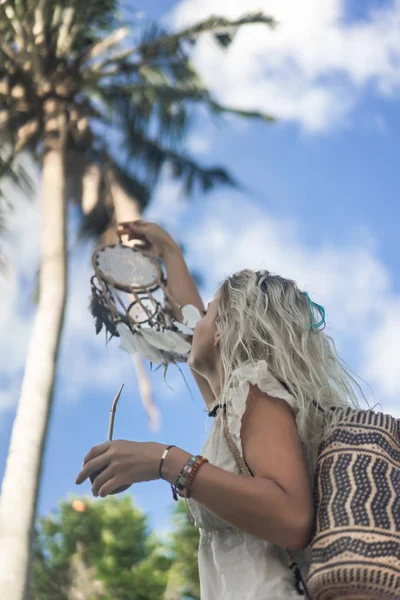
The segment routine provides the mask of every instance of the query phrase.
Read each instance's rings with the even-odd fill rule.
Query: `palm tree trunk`
[[[51,408],[60,338],[63,323],[67,288],[66,265],[66,222],[64,145],[62,139],[54,143],[55,139],[43,158],[42,181],[42,216],[39,302],[29,346],[17,413],[15,418],[0,500],[0,598],[6,600],[25,600],[28,596],[31,548],[44,449]]]
[[[70,563],[70,572],[71,584],[68,593],[68,600],[99,600],[105,598],[105,587],[104,582],[96,578],[96,569],[93,567],[87,566],[83,558],[84,548],[82,543],[78,541],[76,553],[72,557]]]

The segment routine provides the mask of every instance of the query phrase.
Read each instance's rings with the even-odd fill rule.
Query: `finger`
[[[117,223],[117,226],[130,226],[133,224],[139,223],[143,223],[146,222],[142,219],[135,219],[137,220],[125,221],[121,221]]]
[[[111,442],[105,442],[92,448],[89,452],[85,457],[83,463],[84,465],[89,461],[104,453],[110,448],[111,444]]]
[[[99,497],[104,497],[108,495],[113,493],[119,487],[120,487],[117,477],[114,476],[108,480],[100,489],[98,493]]]
[[[75,481],[76,484],[79,485],[85,481],[89,476],[97,471],[104,469],[109,463],[109,457],[104,454],[94,459],[93,459],[86,463],[78,475]]]
[[[119,229],[130,230],[136,227],[140,227],[139,228],[143,227],[144,224],[145,226],[145,222],[141,220],[135,220],[137,221],[126,222],[122,222],[117,224],[117,228]]]
[[[141,233],[137,233],[136,231],[131,231],[133,232],[129,232],[129,239],[137,239],[142,241],[145,243],[147,242],[148,244],[148,241],[145,235]]]
[[[132,225],[132,226],[123,230],[119,230],[119,234],[122,235],[127,235],[129,240],[135,240],[137,239],[142,241],[147,244],[149,244],[149,241],[146,236],[142,228],[137,228],[137,227]]]
[[[130,228],[131,224],[131,222],[119,222],[121,223],[117,223],[117,230],[126,230]]]
[[[113,478],[114,476],[114,468],[110,465],[100,473],[95,479],[92,486],[92,492],[94,496],[97,496],[102,486],[107,483],[108,480]]]

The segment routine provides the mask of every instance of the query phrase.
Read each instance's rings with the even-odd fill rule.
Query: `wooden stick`
[[[112,405],[110,409],[109,427],[108,430],[108,441],[112,441],[114,425],[115,415],[118,401],[121,395],[124,384],[122,384],[120,388],[113,401]]]

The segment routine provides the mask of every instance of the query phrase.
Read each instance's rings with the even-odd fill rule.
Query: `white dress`
[[[297,600],[301,598],[294,587],[294,577],[288,566],[288,559],[279,547],[250,535],[232,526],[193,499],[189,499],[188,503],[195,525],[200,529],[200,539],[198,556],[201,593],[201,600]],[[227,403],[227,416],[230,434],[242,454],[242,446],[240,434],[242,417],[245,411],[250,382],[271,397],[285,399],[296,412],[296,399],[270,374],[266,361],[260,361],[256,363],[246,363],[234,372],[237,378]],[[221,409],[213,419],[212,427],[201,454],[212,464],[230,472],[238,473],[239,470],[227,444],[221,425]],[[294,553],[301,566],[305,566],[305,553]]]

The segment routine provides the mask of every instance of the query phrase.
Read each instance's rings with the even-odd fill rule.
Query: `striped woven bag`
[[[400,420],[386,414],[347,409],[334,431],[320,446],[317,459],[314,490],[316,513],[315,531],[311,544],[311,562],[307,580],[307,587],[312,600],[400,600]]]

